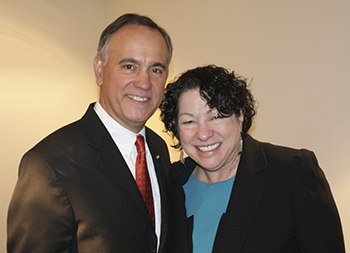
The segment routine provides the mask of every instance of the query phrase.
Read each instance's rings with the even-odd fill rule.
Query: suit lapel
[[[146,127],[146,134],[147,144],[150,150],[154,165],[155,170],[157,177],[161,199],[161,221],[162,219],[161,228],[161,239],[160,243],[159,252],[162,252],[165,245],[164,244],[166,240],[167,236],[168,226],[168,194],[169,196],[168,188],[169,190],[168,183],[168,170],[170,166],[169,155],[167,151],[167,146],[164,151],[161,148],[161,143],[157,143],[158,137],[156,139],[155,133]]]
[[[99,155],[97,162],[97,165],[106,176],[125,199],[128,202],[140,213],[144,220],[149,220],[151,225],[151,220],[148,212],[138,188],[134,179],[134,178],[120,152],[113,141],[111,137],[107,137],[101,147]]]
[[[234,249],[234,252],[239,252],[243,245],[245,239],[248,233],[257,211],[262,197],[265,186],[265,182],[254,175],[257,172],[267,166],[267,162],[260,144],[248,136],[244,141],[244,145],[242,155],[228,206],[226,214],[223,215],[217,233],[214,245],[213,252],[225,252],[229,249]]]
[[[158,183],[160,187],[160,189],[164,189],[166,181],[166,178],[164,164],[162,164],[163,159],[169,159],[166,157],[163,157],[165,152],[160,152],[159,147],[157,147],[157,143],[155,143],[155,139],[152,136],[149,129],[147,127],[146,130],[146,134],[147,144],[151,152],[151,154],[155,169],[157,177],[157,178],[161,178],[163,180],[158,180]]]
[[[135,180],[119,150],[105,127],[96,114],[93,109],[94,104],[91,104],[86,114],[83,116],[82,121],[87,133],[86,135],[88,144],[94,147],[98,153],[96,164],[99,169],[103,172],[108,179],[115,187],[125,199],[128,202],[136,209],[145,220],[149,220],[151,227],[152,225],[146,206],[141,204],[143,201],[142,197],[137,187]]]
[[[151,154],[153,161],[156,173],[160,191],[162,202],[162,206],[163,208],[163,203],[164,201],[164,204],[167,199],[168,191],[168,170],[170,166],[169,155],[167,151],[167,148],[165,145],[164,147],[166,150],[161,150],[160,143],[157,143],[157,139],[155,138],[154,134],[150,129],[146,128],[146,132],[147,144],[151,152]]]

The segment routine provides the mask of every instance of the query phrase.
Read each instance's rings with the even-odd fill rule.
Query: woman
[[[223,68],[214,66],[206,66],[187,71],[174,82],[167,85],[165,97],[161,105],[161,118],[168,132],[179,140],[174,148],[183,148],[189,157],[172,165],[171,183],[172,211],[171,217],[173,225],[169,252],[185,253],[190,252],[198,253],[213,252],[225,253],[230,252],[250,253],[297,252],[319,253],[323,252],[332,253],[345,252],[342,231],[339,216],[328,184],[313,153],[307,150],[297,150],[259,142],[247,134],[255,114],[254,100],[243,78],[237,77]]]

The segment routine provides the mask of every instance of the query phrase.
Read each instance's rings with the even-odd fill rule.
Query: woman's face
[[[242,127],[243,115],[241,114],[238,118],[234,113],[231,117],[221,118],[216,109],[211,109],[207,106],[205,101],[201,98],[198,90],[191,90],[182,94],[179,100],[179,107],[178,124],[179,136],[181,144],[186,153],[203,169],[208,173],[223,172],[232,169],[232,167],[239,149],[240,135]]]

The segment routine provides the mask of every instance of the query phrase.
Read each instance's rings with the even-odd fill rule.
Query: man
[[[162,98],[172,52],[172,48],[169,35],[149,18],[133,14],[125,14],[108,26],[101,35],[97,56],[94,61],[94,70],[97,83],[100,87],[100,100],[90,106],[82,119],[60,129],[47,137],[24,155],[20,164],[18,181],[10,204],[8,218],[8,253],[23,252],[132,252],[165,252],[167,236],[167,192],[168,168],[170,164],[168,151],[165,143],[159,136],[145,126],[146,122],[159,106]],[[146,188],[152,193],[141,193],[134,177],[139,178],[135,169],[141,163],[149,173],[151,187]],[[140,146],[136,140],[140,133],[146,142],[145,149],[140,151],[140,155],[146,153],[146,163],[136,161]],[[147,195],[150,199],[144,199],[142,195]]]

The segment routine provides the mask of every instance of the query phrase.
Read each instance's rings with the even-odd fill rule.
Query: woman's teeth
[[[198,147],[198,149],[204,152],[210,151],[216,149],[219,145],[219,143],[216,143],[216,144],[208,146],[202,146]]]

